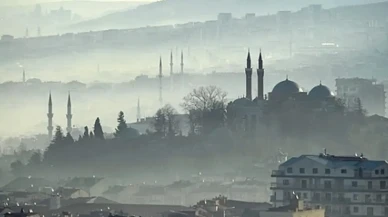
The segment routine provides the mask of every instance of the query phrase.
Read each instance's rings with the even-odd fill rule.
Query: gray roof
[[[386,164],[388,163],[386,161],[378,160],[369,160],[365,158],[361,157],[353,156],[345,156],[323,155],[300,155],[302,156],[292,158],[280,165],[285,167],[290,166],[300,160],[308,158],[309,159],[325,166],[329,168],[333,168],[350,167],[361,168],[371,170]]]

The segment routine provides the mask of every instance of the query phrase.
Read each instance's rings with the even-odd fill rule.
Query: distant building
[[[361,101],[363,106],[367,111],[367,115],[372,115],[376,114],[381,116],[385,116],[386,112],[385,111],[386,98],[383,84],[378,84],[375,79],[350,78],[340,78],[336,80],[337,96],[343,99],[346,105],[352,107],[358,97]]]
[[[155,132],[155,130],[153,126],[155,119],[154,117],[148,117],[144,118],[140,118],[139,121],[133,123],[129,123],[127,126],[137,130],[140,134],[145,134],[148,132]],[[182,136],[187,136],[189,133],[189,128],[190,130],[189,124],[189,120],[188,115],[184,114],[179,114],[174,117],[178,126],[176,127],[182,131],[177,133],[184,135]]]
[[[227,23],[231,21],[233,19],[232,14],[233,13],[219,13],[217,18],[218,22],[223,23]]]
[[[40,215],[36,213],[35,214],[32,210],[24,211],[24,209],[20,209],[22,210],[19,212],[6,213],[5,212],[4,217],[40,217]]]
[[[299,157],[294,157],[279,166],[277,170],[272,171],[272,176],[277,180],[270,185],[273,192],[271,199],[275,207],[286,206],[294,192],[299,198],[303,199],[306,206],[311,207],[320,206],[325,207],[326,216],[388,216],[388,208],[386,205],[388,198],[387,192],[388,186],[388,162],[381,160],[369,160],[362,155],[358,156],[337,156],[325,153],[317,155],[302,155]]]

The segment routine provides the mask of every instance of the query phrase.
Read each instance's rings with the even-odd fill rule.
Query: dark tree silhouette
[[[68,144],[73,144],[75,142],[73,138],[70,133],[67,133],[65,139],[65,143]]]
[[[61,127],[59,126],[57,126],[56,129],[53,141],[52,140],[52,144],[62,144],[64,140],[64,135]]]
[[[154,117],[153,127],[158,135],[163,136],[175,136],[179,130],[177,124],[178,126],[178,124],[176,120],[177,111],[170,105],[168,104],[163,107],[157,111]]]
[[[93,132],[92,133],[91,131],[89,136],[92,140],[94,137],[94,136]]]
[[[38,151],[34,153],[29,160],[28,165],[31,166],[37,166],[41,164],[42,160],[42,154]]]
[[[24,164],[19,160],[16,161],[10,164],[11,169],[13,174],[17,176],[20,176],[24,167]]]
[[[90,134],[89,131],[88,127],[86,126],[85,125],[84,130],[83,139],[88,139]]]
[[[104,135],[100,121],[99,117],[97,117],[96,121],[95,119],[94,128],[94,134],[95,138],[101,139],[102,140],[104,139]]]
[[[215,86],[207,86],[205,87],[199,87],[198,89],[194,89],[191,93],[184,97],[182,105],[183,109],[189,114],[190,124],[192,126],[191,133],[209,133],[216,128],[224,125],[226,120],[226,105],[227,101],[226,99],[227,93]]]
[[[121,138],[125,137],[127,132],[128,126],[127,126],[124,114],[122,111],[120,111],[117,119],[118,125],[116,129],[115,130],[114,136],[117,138]]]

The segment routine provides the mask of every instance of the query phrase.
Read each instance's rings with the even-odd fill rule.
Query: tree
[[[155,119],[153,123],[153,127],[158,135],[163,136],[175,136],[178,130],[178,128],[176,118],[177,113],[176,110],[170,105],[168,104],[163,107],[157,111],[154,117]]]
[[[41,152],[37,151],[36,153],[35,151],[29,160],[28,165],[33,166],[37,166],[41,164],[42,160],[42,156]]]
[[[90,134],[89,131],[88,127],[86,126],[85,125],[84,130],[83,139],[88,139]]]
[[[189,114],[190,125],[196,128],[191,129],[192,133],[207,133],[218,127],[225,125],[226,113],[227,93],[215,86],[207,86],[205,87],[199,87],[198,89],[194,89],[191,93],[184,97],[182,105],[183,109]]]
[[[57,126],[55,132],[54,139],[52,140],[52,144],[59,144],[63,143],[64,139],[64,135],[61,127],[59,126]]]
[[[117,138],[121,138],[125,137],[125,136],[127,132],[128,126],[127,126],[124,114],[122,111],[120,111],[117,119],[118,125],[116,129],[115,130],[114,136]]]
[[[104,139],[104,135],[100,121],[99,117],[97,117],[96,121],[95,119],[94,128],[94,134],[95,138],[101,139],[102,140]]]
[[[89,136],[92,140],[94,137],[94,136],[93,132],[92,133],[91,131]]]
[[[10,166],[13,174],[17,176],[20,176],[22,172],[24,165],[20,160],[18,160],[16,161],[11,163]]]
[[[67,133],[65,139],[65,143],[68,144],[73,144],[75,142],[73,138],[70,133]]]

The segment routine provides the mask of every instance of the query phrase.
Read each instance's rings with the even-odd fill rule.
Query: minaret
[[[162,71],[162,59],[160,56],[159,71],[159,100],[161,108],[163,105],[163,101],[162,90],[163,92],[162,80],[163,76]]]
[[[23,78],[23,83],[27,82],[26,81],[25,69],[23,67],[23,76],[22,80]]]
[[[181,69],[180,74],[181,82],[180,80],[181,84],[181,88],[183,91],[184,87],[184,62],[183,53],[183,49],[181,52],[181,65],[180,63]]]
[[[180,70],[181,76],[184,72],[184,62],[183,51],[181,51],[181,62],[180,67],[181,65],[181,72]]]
[[[173,90],[173,52],[171,49],[170,58],[170,89]]]
[[[248,51],[247,62],[247,66],[245,70],[246,76],[246,98],[249,98],[247,99],[252,100],[252,73],[251,62],[250,51]]]
[[[141,120],[141,111],[140,104],[140,100],[138,97],[137,110],[137,122],[139,123]]]
[[[48,137],[50,142],[51,142],[53,134],[53,115],[54,115],[52,111],[52,104],[51,91],[49,95],[48,108],[48,115],[47,113],[48,121],[48,128],[47,126],[48,133]]]
[[[258,98],[260,99],[264,99],[264,73],[263,62],[261,50],[260,51],[258,63],[257,75],[258,77]]]
[[[68,96],[67,109],[67,116],[66,114],[67,122],[67,129],[66,127],[67,133],[71,134],[72,130],[72,120],[71,105],[71,101],[70,92]]]

